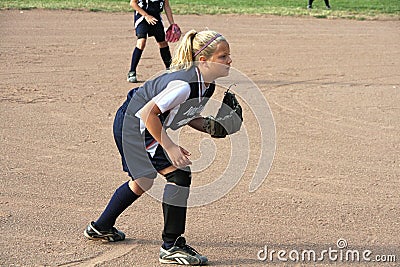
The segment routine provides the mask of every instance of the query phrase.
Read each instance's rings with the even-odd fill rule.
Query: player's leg
[[[313,0],[308,0],[308,4],[307,8],[310,9],[312,9],[312,6]]]
[[[144,17],[139,17],[141,18],[135,20],[135,30],[137,38],[137,42],[133,52],[132,55],[130,69],[128,73],[127,81],[133,83],[137,82],[137,75],[136,70],[142,55],[144,49],[146,45],[147,38],[149,29],[149,25],[142,19]]]
[[[88,239],[95,240],[102,240],[112,242],[121,241],[125,239],[125,234],[114,227],[116,220],[124,210],[125,210],[146,191],[152,187],[154,179],[144,178],[140,178],[134,181],[132,180],[123,184],[115,191],[105,209],[97,220],[90,223],[85,230],[84,234]]]
[[[153,26],[152,30],[153,30],[152,34],[153,34],[158,44],[160,52],[161,57],[166,68],[167,70],[170,67],[172,59],[169,46],[167,41],[165,41],[165,36],[164,27],[161,21],[160,20],[157,24]]]
[[[324,0],[325,2],[326,8],[328,9],[332,8],[330,6],[329,0]]]
[[[137,75],[136,70],[140,60],[143,52],[146,45],[147,38],[140,36],[138,38],[136,46],[132,54],[130,69],[128,73],[127,81],[133,83],[137,82]]]
[[[114,227],[116,221],[120,214],[142,195],[145,191],[151,188],[154,179],[144,177],[133,180],[124,183],[115,191],[106,207],[100,216],[95,222],[91,222],[84,231],[84,235],[88,238],[94,240],[98,239],[112,242],[125,240],[125,234]],[[127,100],[118,110],[114,120],[113,129],[114,137],[116,144],[121,156],[123,170],[127,172],[132,177],[131,173],[129,171],[125,158],[122,142],[122,131],[125,114],[125,111],[128,105]],[[142,144],[141,140],[139,140],[138,144]],[[132,89],[133,93],[137,89]]]
[[[168,43],[167,41],[163,41],[158,43],[160,51],[160,54],[164,64],[167,70],[170,66],[172,61],[172,57],[170,51],[170,47],[169,49]]]
[[[184,237],[186,218],[187,206],[187,202],[189,195],[189,189],[191,182],[191,175],[190,168],[184,169],[186,170],[177,169],[164,175],[166,177],[167,183],[164,189],[163,202],[162,206],[164,218],[164,227],[162,235],[163,243],[160,249],[159,261],[162,263],[171,263],[187,265],[201,265],[207,263],[207,258],[199,253],[191,247],[187,245]]]
[[[167,182],[164,189],[163,200],[164,228],[162,236],[164,242],[163,246],[170,249],[177,238],[183,234],[185,230],[186,215],[187,207],[187,200],[189,196],[189,189],[191,182],[191,175],[190,171],[186,171],[179,169],[177,169],[165,175]]]

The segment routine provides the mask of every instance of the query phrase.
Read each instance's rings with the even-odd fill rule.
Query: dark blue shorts
[[[136,35],[138,39],[150,37],[154,36],[157,42],[161,42],[165,41],[165,36],[164,27],[161,18],[161,16],[160,16],[155,18],[158,20],[155,25],[152,25],[148,24],[146,20],[144,19],[135,27],[136,33]],[[135,21],[136,23],[136,18]]]
[[[123,171],[127,172],[130,177],[133,177],[129,171],[128,165],[127,165],[123,149],[122,136],[122,132],[123,124],[125,113],[129,103],[129,99],[123,103],[123,104],[118,110],[115,117],[113,125],[113,129],[114,139],[116,143],[119,152],[121,156],[122,164]],[[159,171],[168,167],[172,165],[168,159],[165,153],[163,148],[159,145],[157,148],[155,153],[153,157],[148,153],[147,153],[150,160],[155,170]]]

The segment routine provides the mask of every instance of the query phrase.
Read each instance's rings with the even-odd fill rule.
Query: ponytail
[[[176,70],[183,69],[189,69],[193,64],[193,40],[195,36],[198,33],[194,30],[191,30],[185,34],[181,42],[176,49],[172,60],[171,68]]]
[[[227,41],[224,37],[217,32],[208,30],[197,32],[195,30],[191,30],[186,33],[181,42],[177,47],[174,54],[170,68],[174,70],[188,69],[193,66],[194,62],[198,60],[200,56],[205,56],[207,59],[210,58],[215,51],[218,43],[222,41]]]

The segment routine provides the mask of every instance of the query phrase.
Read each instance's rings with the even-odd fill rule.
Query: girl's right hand
[[[151,25],[155,25],[158,20],[152,16],[151,15],[148,15],[144,16],[145,20]]]
[[[176,167],[178,168],[182,168],[192,164],[192,163],[188,157],[191,155],[190,152],[183,148],[175,144],[170,147],[164,149],[166,150],[166,151],[172,164]]]

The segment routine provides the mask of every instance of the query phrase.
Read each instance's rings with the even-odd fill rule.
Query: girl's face
[[[232,60],[230,56],[230,49],[229,45],[226,41],[222,41],[217,44],[217,48],[210,58],[207,61],[211,63],[217,63],[215,64],[210,64],[210,70],[215,76],[215,78],[224,77],[229,75],[230,66],[232,62]]]

